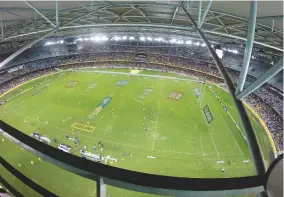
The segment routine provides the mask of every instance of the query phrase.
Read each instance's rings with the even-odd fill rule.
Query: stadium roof
[[[0,14],[3,20],[3,37],[0,42],[22,40],[39,38],[49,32],[52,31],[48,36],[69,36],[96,33],[117,32],[152,32],[169,34],[171,33],[194,37],[199,37],[181,6],[183,5],[191,14],[196,22],[199,17],[199,1],[128,1],[94,1],[58,1],[58,28],[56,17],[56,1],[10,1],[1,1],[0,6],[2,11]],[[250,10],[250,1],[213,1],[207,14],[204,13],[209,1],[202,1],[202,13],[199,18],[202,22],[202,15],[205,15],[204,21],[202,25],[202,29],[210,41],[214,41],[220,43],[244,44],[247,37],[248,21]],[[283,1],[259,1],[257,9],[257,21],[254,48],[258,48],[264,50],[274,50],[283,53]],[[73,20],[81,16],[79,20],[66,24]]]

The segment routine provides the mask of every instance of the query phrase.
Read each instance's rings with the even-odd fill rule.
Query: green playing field
[[[56,138],[57,143],[51,141],[50,145],[57,147],[60,142],[71,146],[73,154],[80,156],[79,150],[86,146],[87,151],[116,159],[117,161],[108,160],[106,164],[131,170],[155,174],[185,177],[235,177],[253,175],[254,171],[247,145],[236,110],[229,94],[221,88],[211,84],[202,84],[191,78],[165,73],[150,71],[140,71],[138,75],[128,76],[131,70],[125,69],[83,69],[77,72],[64,71],[35,80],[21,86],[0,98],[0,102],[10,99],[5,104],[0,106],[0,119],[29,135],[34,131],[51,139]],[[60,196],[94,196],[96,191],[94,182],[70,173],[44,161],[40,161],[33,155],[23,150],[8,140],[0,143],[1,156],[24,174],[39,184]],[[37,196],[37,194],[11,175],[1,167],[1,175],[26,196]],[[146,196],[148,195],[123,190],[108,186],[107,192],[115,196]],[[258,133],[264,133],[263,128],[254,119],[253,124]],[[75,149],[74,141],[66,138],[65,134],[79,140],[79,149]],[[262,138],[260,143],[268,143],[267,138]],[[98,144],[100,140],[104,145],[103,151]],[[227,107],[228,113],[217,99]],[[30,165],[33,160],[35,165]]]

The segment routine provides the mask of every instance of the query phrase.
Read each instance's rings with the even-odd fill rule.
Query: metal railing
[[[132,171],[94,162],[59,150],[49,145],[43,143],[29,136],[0,120],[0,133],[24,149],[61,168],[78,175],[96,181],[97,189],[97,196],[104,197],[106,196],[106,185],[110,185],[116,187],[129,190],[152,194],[172,196],[230,196],[246,194],[259,193],[264,191],[265,179],[264,175],[249,176],[245,177],[225,178],[189,178],[165,176]],[[51,192],[34,183],[28,178],[23,175],[10,165],[0,156],[0,163],[20,180],[39,193],[42,194],[50,192],[51,195],[43,195],[46,196],[52,196]]]

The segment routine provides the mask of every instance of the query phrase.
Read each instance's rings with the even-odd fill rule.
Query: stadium
[[[92,1],[38,1],[0,2],[0,24],[1,28],[0,53],[0,194],[11,196],[96,196],[102,197],[155,196],[267,196],[274,197],[283,196],[283,6],[283,2],[277,1],[165,1]]]

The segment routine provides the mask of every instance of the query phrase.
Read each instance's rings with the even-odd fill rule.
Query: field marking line
[[[205,121],[208,129],[209,131],[210,136],[212,140],[214,147],[218,158],[219,160],[219,153],[216,146],[214,139],[212,135],[211,130],[208,123],[206,122],[208,121]],[[209,109],[210,107],[208,103]],[[204,113],[203,115],[205,116]]]
[[[71,120],[72,118],[70,115],[67,119],[63,119],[62,122],[62,123],[66,123],[64,122]]]
[[[200,132],[198,127],[197,126],[197,130],[199,134],[199,141],[201,149],[201,153],[202,157],[204,153],[205,154],[203,145],[202,141],[202,137],[201,132]]]
[[[192,141],[182,140],[185,142],[189,144],[195,144],[199,142]]]
[[[218,158],[219,160],[219,153],[216,146],[215,142],[212,135],[211,130],[206,120],[205,122],[210,135],[211,139],[213,143],[214,148]],[[203,117],[205,116],[204,113],[202,113],[202,109],[201,106],[202,102],[201,100],[200,107],[200,114],[201,112]],[[203,95],[204,98],[205,90],[205,84],[202,86],[204,86]],[[209,104],[208,105],[210,108]]]
[[[92,194],[92,197],[95,197],[96,192],[96,188],[95,188]]]
[[[233,133],[229,127],[222,114],[222,112],[220,115],[222,119],[225,123],[226,126],[231,133],[234,139],[235,143],[236,143],[238,148],[242,155],[244,155],[244,154],[239,145],[234,135],[233,134]],[[209,88],[211,93],[213,94],[215,98],[217,98],[216,95],[215,91],[214,93],[211,91],[214,91],[210,89],[212,88]],[[222,107],[225,105],[221,104]],[[221,100],[220,97],[219,99]],[[215,108],[215,105],[214,106]],[[218,112],[218,109],[217,110]]]
[[[140,76],[152,78],[156,78],[171,79],[183,81],[194,82],[198,82],[198,80],[192,79],[182,78],[167,76],[156,75],[142,74],[131,74],[134,76]],[[125,75],[129,75],[129,73],[119,72],[100,71],[92,70],[94,71],[88,70],[82,70],[78,69],[77,71],[76,69],[76,72],[80,72],[95,73],[112,74],[118,74]]]
[[[155,127],[154,134],[157,134],[156,130],[157,132],[158,121],[160,109],[161,99],[162,92],[164,83],[162,82],[160,91],[160,95],[159,100],[158,109],[156,123]],[[154,144],[155,144],[156,137],[153,138],[152,149],[151,150],[155,149],[154,148]]]
[[[117,115],[119,114],[117,112],[114,117],[115,120],[117,117],[121,117]]]
[[[233,134],[233,133],[229,127],[227,123],[223,117],[222,113],[221,116],[221,117],[225,123],[227,127],[231,133],[234,139],[234,140],[236,143],[239,150],[242,154],[243,156],[244,154],[239,145],[234,135]]]
[[[200,109],[203,101],[203,100],[205,92],[205,84],[203,85],[204,89],[203,87],[203,93],[200,94],[202,94],[200,104]]]
[[[183,126],[188,127],[193,127],[197,128],[198,127],[195,123],[195,125],[190,125],[192,124],[189,125],[187,124]]]
[[[242,131],[240,127],[237,125],[235,120],[232,116],[228,110],[226,112],[227,114],[235,125],[238,130],[246,142],[247,142],[247,140]],[[209,88],[211,92],[215,97],[216,99],[217,97],[215,91],[210,88]],[[223,107],[228,107],[224,105],[223,102],[220,102],[220,105]],[[220,101],[222,100],[218,97],[220,100]]]
[[[154,151],[163,152],[169,153],[180,154],[195,155],[200,155],[199,151],[198,153],[191,153],[183,152],[175,151],[171,151],[159,149],[154,149]]]
[[[196,125],[191,125],[194,126],[197,130],[197,131],[199,134],[199,140],[201,151],[201,153],[200,153],[202,157],[203,157],[205,153],[204,150],[202,142],[202,138],[201,133],[199,130],[198,126],[195,119],[193,119],[193,120],[195,124]],[[191,106],[189,106],[191,113],[193,113],[193,110]]]
[[[200,94],[198,98],[198,103],[200,103],[200,99],[202,96],[202,88],[205,86],[202,84],[201,83]],[[193,93],[195,96],[194,92],[193,90]]]

